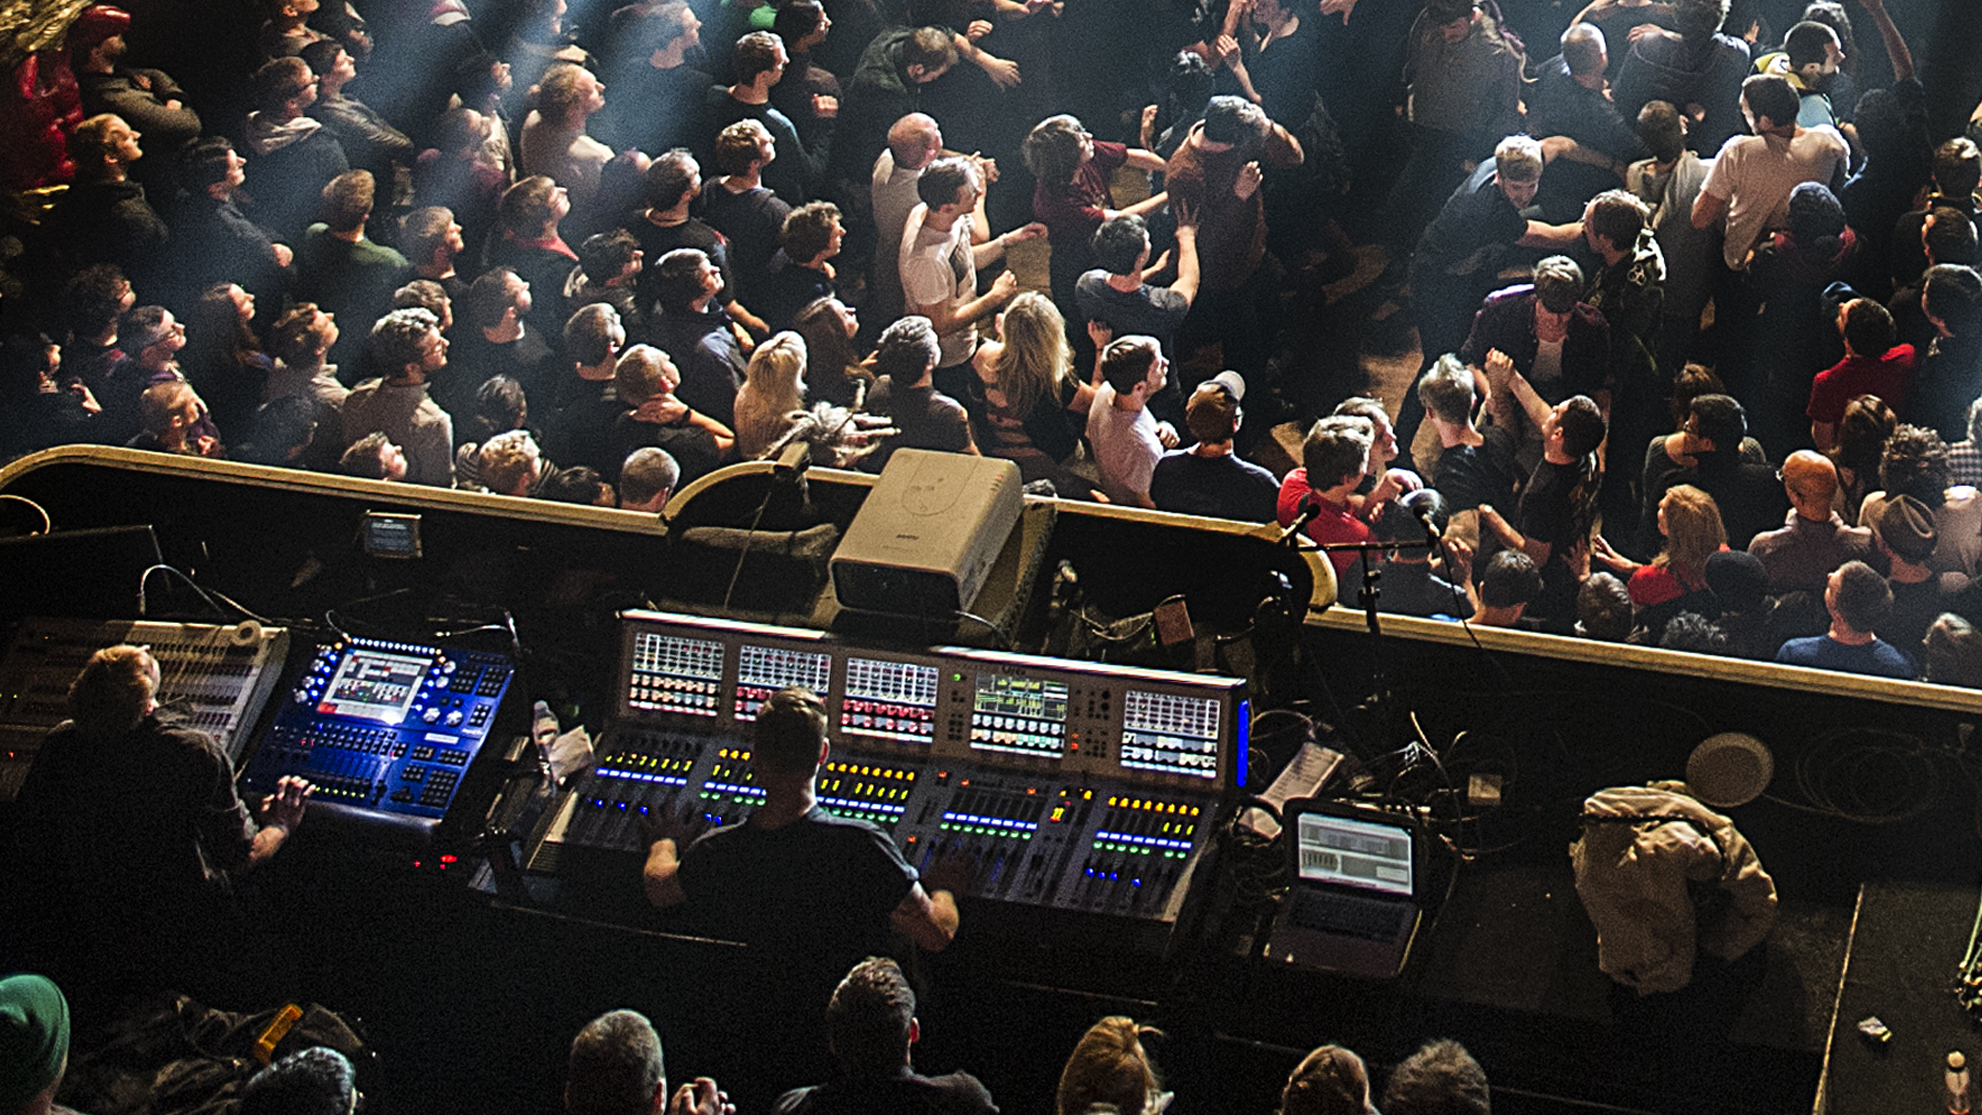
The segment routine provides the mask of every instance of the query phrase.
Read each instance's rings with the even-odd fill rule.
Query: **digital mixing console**
[[[970,853],[978,863],[973,893],[980,899],[1161,921],[1173,921],[1221,800],[1239,777],[1249,716],[1243,681],[965,649],[899,651],[852,645],[813,631],[640,611],[623,616],[622,677],[617,721],[601,740],[595,765],[576,779],[548,813],[526,852],[525,869],[554,876],[577,849],[636,857],[642,852],[638,817],[654,811],[698,811],[713,825],[740,823],[764,798],[751,766],[752,722],[763,701],[780,687],[805,684],[823,697],[831,719],[832,750],[817,783],[820,805],[838,814],[867,820],[890,832],[912,864],[926,868],[946,849]]]
[[[243,793],[268,793],[282,775],[301,775],[316,787],[311,806],[428,829],[445,816],[488,737],[515,671],[507,655],[461,647],[349,639],[320,647],[295,677],[268,732],[243,774]]]
[[[123,643],[146,645],[160,668],[159,704],[182,723],[211,735],[237,764],[280,674],[290,640],[287,630],[250,623],[224,626],[143,621],[107,621],[59,618],[31,618],[19,625],[0,665],[0,802],[13,800],[47,732],[67,718],[67,690],[95,650]]]

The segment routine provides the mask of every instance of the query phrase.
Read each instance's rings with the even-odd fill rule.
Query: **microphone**
[[[1282,532],[1277,542],[1284,544],[1298,544],[1294,541],[1298,538],[1303,529],[1317,518],[1322,510],[1319,500],[1310,492],[1301,499],[1297,515]]]
[[[1426,531],[1426,539],[1429,544],[1436,545],[1440,542],[1442,535],[1433,522],[1429,501],[1404,501],[1403,505],[1415,519],[1419,521]]]

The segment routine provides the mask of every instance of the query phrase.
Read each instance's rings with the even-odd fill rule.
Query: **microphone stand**
[[[1371,689],[1366,705],[1381,719],[1391,704],[1383,662],[1381,625],[1379,621],[1380,571],[1372,558],[1379,560],[1384,553],[1395,550],[1430,550],[1437,544],[1428,537],[1424,542],[1346,542],[1318,543],[1315,548],[1324,553],[1352,552],[1358,554],[1362,570],[1362,584],[1357,597],[1358,605],[1363,609],[1367,626],[1372,639],[1370,653],[1372,676]]]

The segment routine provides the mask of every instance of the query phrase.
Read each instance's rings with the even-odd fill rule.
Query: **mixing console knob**
[[[295,702],[301,704],[308,703],[310,699],[309,691],[299,688],[294,691],[293,696]]]
[[[439,708],[428,708],[422,715],[422,719],[429,724],[435,724],[440,720],[441,712]]]
[[[446,725],[450,727],[454,727],[458,726],[462,723],[464,718],[462,712],[457,709],[449,711],[446,715],[445,720]]]

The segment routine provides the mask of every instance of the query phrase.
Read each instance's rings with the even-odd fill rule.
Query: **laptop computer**
[[[1423,872],[1417,833],[1409,820],[1375,806],[1354,802],[1294,799],[1283,816],[1292,879],[1268,940],[1268,958],[1299,967],[1382,980],[1400,974],[1423,917],[1419,889]]]

